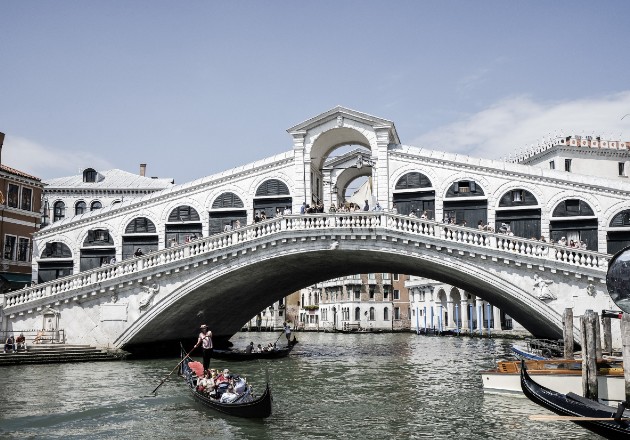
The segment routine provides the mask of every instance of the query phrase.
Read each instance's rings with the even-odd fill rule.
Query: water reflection
[[[175,375],[161,387],[156,397],[147,397],[164,376],[177,364],[178,359],[11,367],[3,368],[4,379],[0,386],[0,435],[4,438],[191,438],[206,437],[232,439],[332,438],[375,439],[388,438],[547,439],[561,436],[574,439],[592,439],[596,436],[572,424],[531,422],[526,416],[546,412],[523,397],[483,395],[479,370],[491,367],[496,359],[509,352],[509,342],[501,340],[426,337],[407,334],[344,335],[321,333],[297,333],[300,342],[288,359],[231,364],[215,360],[211,365],[221,368],[227,367],[244,375],[261,390],[267,376],[272,385],[274,396],[274,415],[265,421],[238,419],[219,415],[194,401]],[[235,346],[243,346],[253,339],[255,343],[274,341],[277,334],[245,333],[234,337]]]

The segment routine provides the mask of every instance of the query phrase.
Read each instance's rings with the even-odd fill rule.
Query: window
[[[17,260],[20,261],[25,262],[29,261],[29,246],[30,240],[27,238],[20,237],[18,240],[17,256]]]
[[[16,244],[16,237],[11,235],[5,235],[4,260],[14,260],[15,258]]]
[[[394,320],[399,320],[401,319],[400,312],[400,308],[398,307],[394,307]]]
[[[19,191],[19,187],[18,185],[10,184],[9,182],[8,186],[7,201],[7,206],[10,207],[14,208],[18,208]]]
[[[399,279],[399,274],[395,273],[397,274],[393,274],[393,279],[394,281],[398,281]]]
[[[395,300],[399,300],[400,298],[400,291],[396,289],[394,289],[393,294],[393,299]]]
[[[90,183],[96,182],[96,180],[97,174],[95,170],[91,168],[87,168],[83,173],[83,182]]]
[[[374,287],[370,287],[369,290],[369,298],[370,300],[374,300],[375,294],[375,292]]]
[[[368,279],[371,280],[375,280],[376,278],[374,273],[369,273],[368,275]]]
[[[53,222],[59,221],[65,217],[65,206],[64,202],[60,201],[56,201],[54,205],[54,213]]]
[[[384,288],[388,286],[384,286],[383,293],[383,299],[386,300],[388,299],[389,295],[389,290],[386,288]]]
[[[382,275],[382,279],[385,280],[389,280],[390,278],[390,274],[388,273],[383,273]]]
[[[75,208],[75,215],[77,215],[84,214],[86,211],[86,204],[84,201],[80,201],[76,203]]]
[[[97,209],[101,209],[102,207],[102,205],[100,201],[93,201],[90,206],[90,210],[93,211]]]
[[[389,320],[389,311],[387,307],[385,307],[383,313],[384,320],[387,321]]]
[[[565,171],[570,172],[571,172],[571,159],[565,159]]]
[[[619,162],[618,165],[619,176],[625,176],[625,163],[623,162]]]
[[[516,190],[512,191],[512,201],[515,202],[522,202],[523,200],[523,191],[521,190]]]
[[[579,200],[577,199],[570,199],[565,201],[566,212],[568,216],[569,215],[577,216],[580,212],[579,207]]]
[[[23,186],[22,191],[21,210],[31,211],[32,209],[32,189],[30,188],[24,188]]]
[[[369,319],[370,321],[374,321],[375,319],[375,311],[374,307],[371,307],[369,310]]]
[[[360,298],[360,290],[358,289],[354,291],[354,298],[357,300],[361,299]]]
[[[554,162],[553,160],[549,162],[549,167],[551,170],[555,170],[555,160]]]
[[[355,308],[354,320],[356,321],[360,321],[360,308],[358,307]]]

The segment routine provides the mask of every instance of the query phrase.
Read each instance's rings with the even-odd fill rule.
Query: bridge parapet
[[[213,252],[222,251],[228,253],[248,243],[254,243],[264,238],[293,231],[321,230],[323,234],[352,235],[383,235],[389,232],[402,234],[417,242],[419,236],[429,239],[434,246],[440,246],[441,242],[446,247],[469,251],[474,248],[484,249],[507,259],[530,258],[539,259],[541,263],[554,262],[558,265],[566,264],[566,270],[595,272],[604,276],[611,256],[596,252],[572,248],[501,234],[383,212],[356,212],[283,216],[246,226],[236,230],[215,235],[120,262],[5,294],[4,310],[9,313],[25,307],[38,306],[52,302],[93,295],[106,284],[114,284],[150,275],[155,272],[186,263],[192,258],[209,257]]]

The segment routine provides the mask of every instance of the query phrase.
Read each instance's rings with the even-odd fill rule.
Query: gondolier
[[[197,345],[202,344],[203,360],[203,365],[204,371],[209,368],[210,360],[212,356],[213,349],[212,336],[212,332],[208,328],[206,324],[200,326],[201,331],[198,338]]]
[[[283,323],[284,331],[285,335],[287,339],[287,343],[290,344],[291,334],[291,329],[288,323],[286,322]]]

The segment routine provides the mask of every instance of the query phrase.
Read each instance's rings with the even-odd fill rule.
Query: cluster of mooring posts
[[[600,332],[599,315],[591,310],[587,310],[580,318],[582,357],[582,376],[583,396],[593,400],[598,400],[597,360],[603,358],[603,354],[612,355],[613,350],[612,345],[611,315],[619,315],[621,323],[622,358],[623,362],[625,385],[625,401],[630,403],[630,314],[626,313],[602,311],[601,328],[603,332],[603,339]],[[564,358],[569,359],[574,359],[573,312],[570,307],[564,310],[563,320]]]
[[[492,331],[491,304],[486,304],[486,324],[487,326],[484,330],[483,321],[484,323],[482,306],[477,307],[476,312],[477,321],[472,320],[475,309],[473,304],[468,305],[470,319],[468,329],[463,329],[460,325],[460,315],[459,304],[454,306],[455,329],[444,329],[442,318],[443,314],[443,305],[439,305],[439,312],[436,317],[432,306],[428,311],[426,305],[423,309],[424,328],[420,328],[418,308],[416,311],[416,329],[417,334],[452,335],[460,335],[465,332],[468,336],[473,336],[477,334],[482,337],[485,329],[487,337],[492,337]],[[478,323],[477,328],[475,328],[475,322]]]

